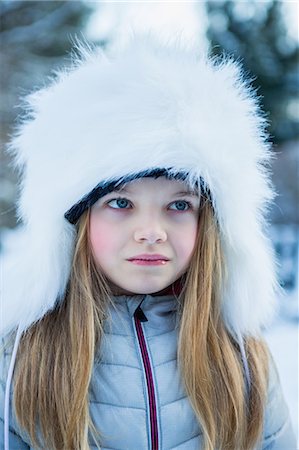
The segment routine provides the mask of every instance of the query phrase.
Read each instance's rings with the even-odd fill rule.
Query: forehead
[[[162,176],[157,178],[150,177],[144,178],[140,178],[129,182],[123,185],[119,188],[114,189],[118,192],[131,193],[135,193],[144,192],[149,190],[167,193],[178,193],[182,194],[199,195],[196,191],[191,189],[189,185],[183,181],[179,180],[171,179]]]

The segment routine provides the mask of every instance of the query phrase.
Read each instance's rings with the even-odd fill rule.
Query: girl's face
[[[196,194],[191,192],[183,182],[160,177],[156,178],[142,178],[129,183],[119,190],[113,191],[100,199],[91,207],[90,220],[90,240],[92,252],[99,270],[106,275],[115,294],[146,294],[157,293],[170,285],[187,271],[196,240],[200,199]]]

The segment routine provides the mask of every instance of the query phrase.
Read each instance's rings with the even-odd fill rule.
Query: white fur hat
[[[15,156],[15,164],[23,171],[18,214],[24,225],[24,237],[12,268],[4,271],[0,334],[5,334],[19,325],[23,331],[50,310],[63,298],[69,277],[76,231],[74,226],[65,217],[65,213],[96,186],[159,168],[168,168],[171,174],[184,172],[190,185],[202,180],[210,190],[221,233],[228,276],[224,289],[222,310],[226,324],[230,330],[244,334],[256,335],[270,318],[273,309],[275,280],[272,248],[264,233],[264,212],[273,195],[266,168],[270,155],[269,145],[266,141],[265,121],[259,109],[255,94],[244,80],[239,66],[229,58],[216,61],[205,57],[201,58],[193,51],[174,46],[158,44],[148,37],[133,39],[126,47],[108,57],[99,50],[82,51],[71,68],[58,73],[51,85],[27,96],[27,114],[8,148]]]

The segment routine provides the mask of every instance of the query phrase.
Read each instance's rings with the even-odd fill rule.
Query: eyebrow
[[[186,196],[184,195],[194,196],[198,197],[198,193],[194,191],[187,190],[185,191],[180,191],[172,194],[170,195],[177,196]],[[119,187],[121,188],[116,188],[115,187],[114,192],[122,192],[133,195],[131,194],[134,194],[130,192],[124,187]]]
[[[198,195],[199,194],[193,191],[182,191],[172,194],[175,196],[185,196],[183,195],[195,196],[197,197]]]

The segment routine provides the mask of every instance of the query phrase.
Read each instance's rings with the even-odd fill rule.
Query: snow
[[[299,449],[298,432],[298,377],[299,373],[298,368],[298,347],[299,327],[298,320],[282,317],[277,319],[264,335],[265,338],[274,357],[278,370],[285,398],[288,405],[294,430],[297,437],[298,447]]]

